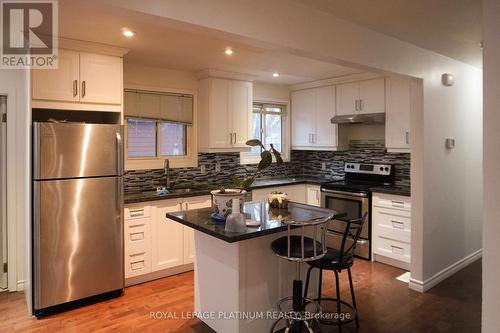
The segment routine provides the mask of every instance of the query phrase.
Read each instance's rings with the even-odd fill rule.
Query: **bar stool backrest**
[[[309,221],[293,221],[287,222],[287,227],[286,246],[287,250],[285,256],[277,255],[290,261],[301,262],[312,261],[320,259],[327,253],[326,242],[326,238],[328,222],[330,222],[334,215]],[[292,234],[292,230],[296,230],[299,235],[295,234]],[[299,255],[296,254],[298,250]]]
[[[364,224],[365,224],[368,217],[368,213],[365,213],[361,218],[349,220],[343,220],[346,224],[342,239],[340,250],[340,255],[339,260],[341,263],[345,256],[354,255],[354,251],[356,247],[357,242],[359,238]],[[353,241],[348,243],[347,241],[348,239]]]

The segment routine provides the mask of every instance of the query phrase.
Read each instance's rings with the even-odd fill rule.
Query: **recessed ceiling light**
[[[122,32],[123,35],[129,38],[133,37],[136,34],[132,31],[127,29],[123,29]]]
[[[279,77],[280,74],[277,72],[275,72],[271,75],[276,78]]]
[[[228,55],[232,55],[233,54],[233,50],[230,48],[226,48],[225,50],[225,54]]]

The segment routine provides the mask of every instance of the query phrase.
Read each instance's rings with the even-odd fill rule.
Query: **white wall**
[[[500,75],[500,3],[496,0],[483,0],[483,40],[484,44],[483,55],[484,83],[484,178],[484,206],[483,229],[483,292],[482,315],[482,332],[489,333],[497,333],[500,326],[500,316],[498,315],[500,307],[500,267],[499,263],[500,243],[500,111],[500,87],[497,82]]]
[[[481,70],[399,40],[348,22],[289,0],[277,0],[273,1],[213,0],[209,2],[201,0],[184,1],[162,0],[137,1],[127,0],[103,0],[108,3],[167,18],[172,26],[181,29],[187,26],[191,29],[209,29],[213,35],[220,35],[224,31],[224,37],[257,46],[267,45],[299,55],[373,71],[375,69],[423,78],[424,105],[420,113],[412,116],[412,146],[416,154],[412,154],[412,178],[413,217],[414,231],[412,237],[412,252],[420,257],[412,262],[412,277],[414,284],[423,288],[438,273],[481,249],[482,189],[482,159]],[[457,83],[452,87],[443,87],[440,82],[441,73],[453,73]],[[454,137],[457,143],[455,150],[446,151],[444,147],[445,137]]]
[[[198,90],[198,81],[195,74],[190,72],[163,68],[129,64],[125,58],[124,65],[124,72],[123,76],[124,80],[124,86],[136,85],[143,86],[156,87],[165,89],[170,88],[174,91],[177,90]]]
[[[0,70],[0,94],[7,94],[7,111],[8,117],[7,134],[8,138],[7,145],[7,199],[8,243],[9,250],[8,257],[9,266],[8,277],[9,290],[14,291],[29,287],[28,282],[25,286],[26,277],[30,275],[29,264],[25,253],[29,253],[29,242],[27,242],[30,222],[30,183],[29,150],[30,124],[28,96],[29,92],[27,71],[17,70]]]
[[[290,88],[286,85],[271,84],[262,82],[253,82],[253,96],[254,100],[263,101],[276,101],[289,102],[290,98]]]

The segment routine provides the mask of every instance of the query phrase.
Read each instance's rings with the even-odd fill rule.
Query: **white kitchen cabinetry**
[[[152,271],[156,271],[178,266],[183,264],[184,256],[184,236],[183,225],[165,217],[166,213],[169,213],[182,210],[182,202],[176,199],[158,201],[153,203],[155,213],[152,228]]]
[[[336,86],[337,97],[336,102],[336,111],[337,115],[349,115],[375,113],[384,113],[386,109],[385,79],[381,78],[380,79],[376,79],[340,84]]]
[[[125,272],[126,284],[130,285],[186,271],[191,270],[195,255],[194,234],[193,229],[166,218],[166,213],[177,211],[211,207],[211,196],[194,197],[170,199],[136,204],[127,204],[124,211],[125,227],[124,239],[125,245]]]
[[[411,79],[402,77],[392,77],[387,79],[386,78],[387,100],[386,119],[385,138],[385,142],[388,152],[410,152],[410,113],[412,104],[412,83]]]
[[[151,270],[151,222],[150,207],[149,203],[142,203],[138,204],[126,205],[124,213],[124,230],[125,270],[125,278],[129,278],[149,273]]]
[[[320,207],[321,203],[321,201],[320,186],[316,185],[308,185],[310,184],[306,185],[307,197],[307,204]]]
[[[291,96],[292,138],[292,148],[306,150],[335,150],[338,148],[337,125],[331,124],[330,120],[335,114],[335,86],[326,86],[322,87],[302,90],[292,92]]]
[[[307,193],[305,184],[299,184],[297,185],[289,185],[268,187],[259,189],[252,189],[252,201],[268,201],[268,195],[272,192],[277,192],[275,191],[287,193],[291,201],[307,204]]]
[[[202,126],[199,126],[199,147],[201,151],[211,152],[222,151],[241,151],[251,149],[244,143],[251,138],[253,91],[253,86],[251,82],[214,78],[208,78],[200,80],[199,106],[200,112],[199,120]]]
[[[60,49],[59,54],[59,68],[55,70],[32,70],[32,91],[33,107],[60,109],[116,111],[121,111],[123,83],[122,73],[123,65],[121,57],[66,50]]]
[[[409,269],[411,258],[411,201],[410,197],[378,193],[373,193],[372,202],[373,253],[374,260],[405,269]]]

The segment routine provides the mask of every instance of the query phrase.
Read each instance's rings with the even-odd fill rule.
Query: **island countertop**
[[[225,223],[215,221],[210,217],[213,211],[212,207],[186,211],[167,213],[166,217],[194,229],[224,241],[231,243],[262,236],[280,232],[287,230],[287,221],[307,221],[324,217],[330,215],[333,217],[339,217],[344,214],[340,214],[336,211],[298,203],[290,202],[287,209],[282,209],[270,208],[268,202],[246,202],[243,209],[245,213],[249,215],[252,220],[256,220],[261,222],[260,227],[247,227],[245,231],[238,233],[225,231]]]

